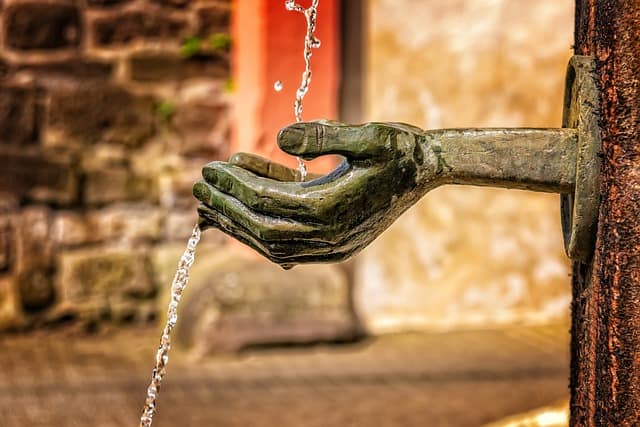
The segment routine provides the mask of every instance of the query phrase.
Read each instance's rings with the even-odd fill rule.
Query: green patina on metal
[[[579,106],[596,96],[598,92],[581,92],[585,86],[571,80],[570,93],[581,95],[569,96],[567,120],[574,120],[575,126],[559,129],[467,129],[423,130],[403,123],[371,123],[355,126],[329,121],[297,123],[283,129],[278,136],[278,145],[287,153],[307,159],[330,154],[342,155],[345,160],[332,173],[299,183],[299,172],[251,154],[236,154],[227,162],[212,162],[203,168],[203,180],[194,184],[194,195],[202,202],[198,210],[201,229],[215,227],[249,245],[271,260],[287,268],[299,263],[338,262],[349,258],[369,244],[405,211],[430,190],[445,184],[479,185],[576,195],[576,203],[595,200],[593,182],[579,168],[594,168],[597,162],[593,139],[592,124],[582,125],[584,109]],[[574,211],[574,227],[584,220],[589,211],[578,207]],[[584,257],[586,250],[567,250],[570,256]],[[569,241],[582,239],[582,233],[570,233]],[[577,58],[571,64],[589,63],[589,59]],[[563,207],[572,201],[564,196]],[[582,247],[582,242],[569,247]]]
[[[586,262],[591,258],[595,245],[598,211],[600,203],[600,177],[601,159],[599,155],[601,148],[601,130],[599,125],[600,95],[595,76],[595,61],[589,56],[575,56],[570,60],[567,72],[564,106],[563,127],[577,129],[579,145],[577,153],[576,178],[575,191],[561,195],[561,215],[565,248],[570,259]]]

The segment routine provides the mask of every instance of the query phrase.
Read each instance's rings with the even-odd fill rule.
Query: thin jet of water
[[[171,333],[177,322],[178,316],[178,305],[189,280],[189,272],[195,258],[195,251],[201,236],[201,229],[196,225],[188,242],[187,247],[178,264],[178,268],[171,287],[171,297],[167,314],[167,320],[161,336],[151,380],[147,390],[147,395],[139,427],[151,427],[155,413],[161,384],[166,372],[169,351],[171,347]],[[307,24],[307,32],[305,38],[304,56],[305,60],[305,70],[302,74],[301,84],[296,93],[296,99],[294,105],[294,112],[297,123],[302,121],[303,99],[309,89],[311,77],[310,59],[312,55],[312,48],[320,48],[320,42],[315,36],[318,0],[313,0],[311,5],[307,10],[292,0],[285,0],[286,9],[304,14]],[[307,173],[306,168],[301,158],[297,158],[302,181],[305,180]],[[282,82],[278,81],[274,83],[274,89],[279,92],[283,87]]]
[[[162,381],[165,374],[168,361],[168,356],[171,345],[171,333],[177,322],[178,314],[178,305],[184,291],[188,283],[190,270],[195,258],[195,251],[201,236],[201,230],[197,224],[193,230],[185,250],[178,264],[178,268],[173,280],[171,288],[171,297],[168,308],[167,315],[167,320],[161,336],[151,380],[147,390],[147,395],[139,427],[151,427],[156,409],[156,405]]]
[[[296,122],[302,122],[303,103],[303,99],[308,92],[312,76],[310,59],[312,55],[312,49],[319,48],[321,44],[320,40],[316,38],[315,34],[317,19],[317,8],[320,0],[313,0],[309,8],[306,9],[294,0],[285,0],[285,9],[301,13],[305,16],[307,27],[304,49],[305,70],[302,74],[300,85],[296,92],[296,98],[294,104],[294,113]],[[298,157],[298,166],[301,177],[301,181],[305,181],[307,174],[306,166],[300,157]]]

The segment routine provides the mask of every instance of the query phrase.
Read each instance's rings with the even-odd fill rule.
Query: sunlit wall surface
[[[369,330],[378,332],[391,330],[472,326],[524,322],[547,322],[567,319],[570,298],[569,265],[562,248],[558,196],[510,190],[444,187],[432,192],[406,214],[359,258],[356,276],[356,309]],[[472,127],[560,127],[565,67],[571,53],[573,22],[573,2],[569,0],[543,0],[532,2],[524,0],[372,0],[368,6],[366,118],[370,120],[404,121],[426,128]]]

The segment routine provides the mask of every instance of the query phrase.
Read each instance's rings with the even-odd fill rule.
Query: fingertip
[[[240,165],[244,164],[247,156],[245,153],[239,152],[231,155],[228,162],[231,164],[236,165]]]
[[[192,192],[195,197],[202,202],[206,203],[210,200],[211,196],[211,192],[209,186],[205,181],[200,180],[195,182],[192,188]]]
[[[203,167],[202,175],[206,182],[211,183],[216,183],[218,179],[218,171],[226,169],[228,164],[227,162],[219,161],[213,161]]]
[[[290,154],[296,155],[300,154],[301,148],[307,134],[307,123],[301,123],[303,122],[290,125],[280,130],[277,137],[279,147],[284,151]]]

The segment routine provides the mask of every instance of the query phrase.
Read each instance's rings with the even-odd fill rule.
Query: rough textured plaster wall
[[[359,258],[356,275],[356,307],[366,326],[376,332],[405,329],[468,327],[525,322],[550,322],[568,318],[570,297],[568,261],[563,252],[557,195],[482,188],[445,187],[432,192],[407,213]],[[573,2],[569,0],[542,0],[534,2],[523,0],[373,0],[370,5],[367,76],[367,120],[404,121],[427,128],[466,127],[556,127],[560,125],[565,66],[571,54]]]

